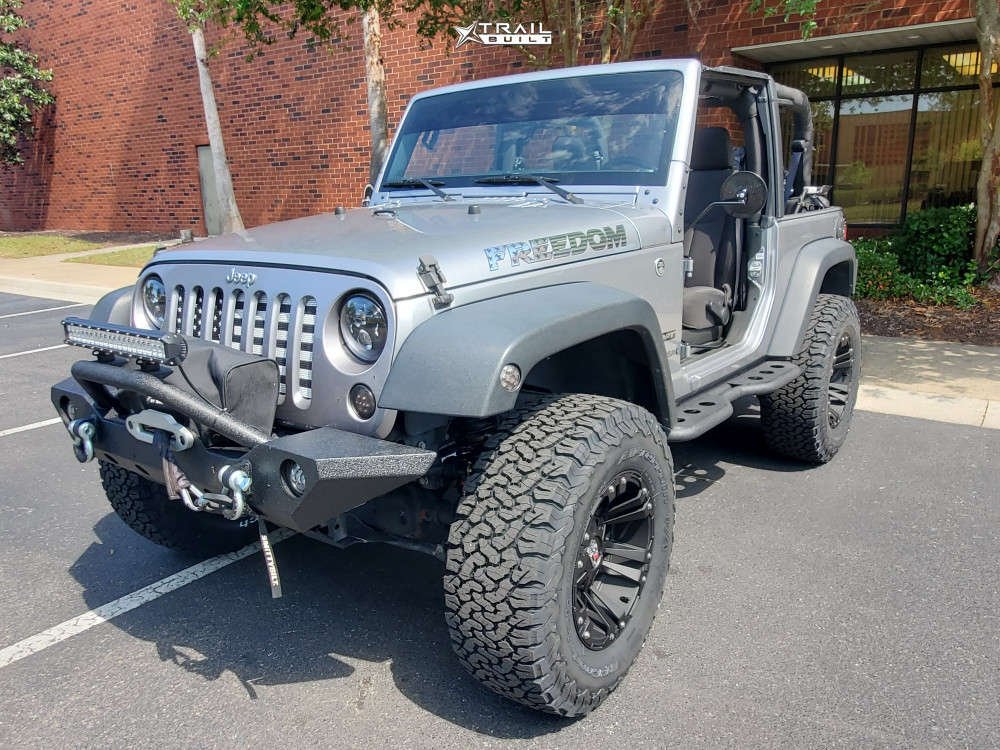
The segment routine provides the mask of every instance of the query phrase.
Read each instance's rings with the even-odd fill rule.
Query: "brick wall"
[[[38,137],[29,146],[25,165],[0,173],[0,229],[84,228],[173,231],[185,227],[204,234],[196,147],[207,143],[190,38],[166,0],[141,3],[104,0],[34,0],[23,10],[32,27],[19,33],[44,66],[53,68],[56,103],[40,119]],[[359,27],[352,26],[350,40],[331,53],[294,41],[280,41],[252,62],[245,62],[244,51],[231,42],[211,63],[238,202],[248,226],[330,210],[338,204],[357,205],[368,171],[367,114]],[[636,48],[636,58],[700,55],[707,64],[749,64],[730,55],[730,47],[797,38],[799,24],[748,17],[743,3],[726,0],[667,0]],[[405,25],[384,35],[390,123],[397,122],[408,99],[416,92],[437,85],[526,70],[519,56],[510,50],[469,45],[449,54],[438,46],[427,51]],[[971,16],[970,0],[843,2],[827,0],[817,34],[841,33]],[[583,63],[597,62],[600,54],[592,42],[583,52]]]
[[[792,40],[800,37],[800,23],[794,19],[786,22],[779,16],[768,19],[749,16],[746,11],[749,2],[727,0],[688,0],[696,13],[689,30],[693,49],[707,65],[737,64],[744,66],[753,66],[752,62],[731,54],[729,50],[734,47]],[[877,30],[970,17],[974,15],[973,0],[821,0],[816,19],[818,26],[813,35],[822,36]]]

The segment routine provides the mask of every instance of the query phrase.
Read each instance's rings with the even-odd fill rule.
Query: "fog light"
[[[306,491],[307,479],[305,473],[301,466],[297,463],[291,460],[286,460],[282,467],[282,472],[287,488],[292,495],[301,496]]]
[[[363,420],[368,420],[374,415],[376,408],[376,403],[374,395],[370,388],[363,384],[356,384],[351,389],[349,394],[351,407],[357,416]]]
[[[514,392],[518,389],[521,383],[521,371],[517,365],[510,363],[503,366],[500,375],[500,385],[507,391]]]

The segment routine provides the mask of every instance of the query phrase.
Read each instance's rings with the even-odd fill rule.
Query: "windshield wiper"
[[[583,200],[578,196],[554,184],[558,179],[549,177],[544,177],[527,173],[514,173],[487,177],[476,179],[475,183],[488,184],[506,184],[510,185],[523,184],[536,184],[545,187],[571,203],[582,204]]]
[[[431,191],[444,200],[449,201],[453,200],[452,196],[446,193],[438,187],[445,184],[443,181],[426,178],[406,178],[383,183],[380,187],[387,188],[404,188],[423,187]]]

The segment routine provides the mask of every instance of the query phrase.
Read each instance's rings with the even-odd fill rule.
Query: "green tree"
[[[44,88],[43,83],[52,80],[52,70],[43,70],[37,67],[38,57],[22,49],[12,37],[15,32],[27,24],[17,11],[22,5],[22,0],[0,0],[0,72],[3,76],[0,80],[0,164],[5,168],[22,163],[23,159],[20,148],[23,139],[30,138],[34,132],[34,117],[36,112],[53,101],[52,95]]]
[[[817,8],[821,0],[751,0],[749,11],[751,15],[761,14],[765,18],[769,18],[779,14],[783,16],[783,20],[787,22],[794,16],[802,17],[801,30],[803,38],[808,38],[817,27],[815,17]]]
[[[995,256],[1000,236],[1000,114],[1000,96],[993,84],[993,75],[1000,65],[1000,3],[996,0],[975,0],[978,42],[980,51],[979,85],[980,97],[980,140],[982,160],[976,191],[977,218],[974,248],[974,260],[981,270],[993,273],[993,286],[1000,286],[1000,266]],[[815,16],[821,0],[751,0],[748,12],[766,17],[782,14],[786,22],[796,16],[802,19],[801,30],[804,38],[809,36],[817,27]]]

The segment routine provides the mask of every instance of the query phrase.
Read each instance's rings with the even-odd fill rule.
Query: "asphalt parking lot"
[[[643,654],[620,689],[598,710],[579,722],[546,717],[506,702],[478,686],[452,659],[442,615],[440,562],[417,554],[377,545],[339,551],[298,535],[276,546],[285,597],[272,601],[259,555],[253,555],[118,616],[0,667],[0,747],[329,747],[460,748],[523,744],[549,748],[646,747],[996,747],[1000,726],[1000,431],[859,412],[846,447],[832,464],[813,470],[765,455],[752,412],[739,417],[700,441],[675,448],[679,493],[675,551],[662,607]],[[70,303],[0,295],[0,650],[199,563],[145,542],[116,519],[102,494],[95,464],[77,464],[61,423],[15,430],[54,418],[47,390],[81,354],[60,345],[59,321],[66,313],[85,314],[86,306],[44,311]]]

